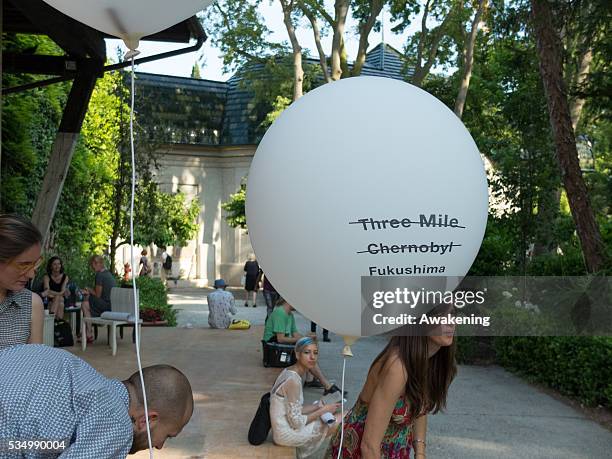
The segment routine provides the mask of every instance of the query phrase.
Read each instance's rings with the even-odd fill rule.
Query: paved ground
[[[262,299],[258,308],[239,307],[238,317],[250,319],[254,326],[249,331],[228,331],[212,330],[207,327],[206,289],[178,289],[171,296],[171,301],[179,310],[179,328],[146,328],[143,332],[142,350],[143,364],[170,363],[184,370],[191,380],[196,397],[196,408],[192,420],[179,437],[169,441],[163,451],[155,453],[158,458],[293,458],[292,449],[276,447],[270,441],[259,447],[248,446],[245,436],[261,395],[269,389],[280,370],[262,368],[260,342],[266,310]],[[609,458],[612,434],[573,409],[534,388],[498,367],[461,366],[449,393],[449,404],[447,412],[429,417],[428,458]],[[79,350],[73,350],[110,377],[126,378],[135,366],[135,353],[127,339],[119,345],[118,355],[113,358],[101,339],[83,355]],[[385,344],[379,337],[359,340],[353,347],[355,356],[348,361],[345,382],[350,406],[354,403],[371,362]],[[321,343],[321,367],[328,377],[340,383],[342,364],[340,337],[332,335],[332,343]],[[306,400],[314,400],[322,394],[319,390],[307,389],[305,393]],[[309,330],[309,322],[298,315],[298,328],[305,332]],[[149,457],[144,452],[134,456],[140,458]]]

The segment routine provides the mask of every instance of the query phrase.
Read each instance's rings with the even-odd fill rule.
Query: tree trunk
[[[420,87],[431,69],[435,61],[437,55],[439,44],[445,33],[450,21],[455,5],[453,4],[451,8],[438,28],[433,32],[430,46],[427,53],[427,60],[423,62],[425,51],[425,45],[427,34],[430,33],[427,28],[426,23],[427,18],[430,11],[430,1],[428,0],[424,7],[423,17],[421,23],[421,32],[417,49],[417,64],[410,82],[414,85]]]
[[[352,76],[359,76],[365,61],[368,45],[369,47],[368,37],[383,7],[383,0],[370,0],[370,13],[366,21],[359,25],[359,45],[356,59],[353,67]]]
[[[326,83],[329,83],[331,80],[327,64],[327,58],[321,42],[321,37],[316,16],[307,8],[300,1],[300,7],[305,15],[309,20],[311,24],[316,45],[319,57],[320,66]]]
[[[293,10],[294,4],[293,0],[279,0],[283,11],[283,18],[289,37],[292,46],[294,73],[293,102],[295,101],[303,95],[303,85],[304,73],[302,63],[302,49],[298,41],[291,16]]]
[[[332,66],[331,77],[332,80],[339,80],[342,75],[342,54],[344,45],[343,42],[343,37],[347,15],[350,3],[350,0],[335,0],[335,21],[333,32],[331,62]]]
[[[78,73],[72,85],[48,162],[43,180],[32,215],[32,221],[42,234],[45,241],[49,235],[49,232],[61,194],[81,128],[98,75],[99,68]]]
[[[417,57],[416,64],[412,78],[411,83],[419,87],[420,87],[425,76],[423,65],[423,59],[425,39],[428,30],[426,24],[428,13],[429,15],[430,0],[427,0],[423,8],[423,15],[421,19],[421,33],[418,44],[417,49]]]
[[[562,180],[566,191],[572,215],[580,241],[588,272],[596,272],[604,267],[604,247],[601,236],[590,202],[579,164],[575,140],[567,97],[567,90],[562,75],[561,43],[553,25],[551,8],[547,0],[532,0],[532,18],[540,64],[540,71],[545,91],[558,162],[560,167]]]
[[[463,76],[460,85],[459,91],[455,102],[454,113],[461,119],[465,104],[473,67],[475,43],[478,31],[480,27],[481,19],[488,6],[488,0],[480,0],[479,4],[471,25],[471,30],[464,47],[464,54],[465,58],[464,63]]]
[[[578,71],[575,77],[573,87],[580,87],[585,81],[589,73],[593,56],[592,53],[592,49],[588,48],[582,51],[579,58],[579,66]],[[578,96],[571,101],[570,112],[573,131],[575,131],[579,121],[581,113],[585,103],[584,99]]]
[[[553,235],[554,223],[559,214],[561,191],[558,187],[540,191],[537,204],[538,212],[536,218],[536,238],[534,244],[534,250],[533,255],[536,256],[550,252],[553,248]]]

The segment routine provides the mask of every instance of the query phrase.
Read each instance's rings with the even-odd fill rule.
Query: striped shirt
[[[13,346],[0,351],[0,459],[19,458],[36,459],[60,457],[64,459],[114,459],[126,457],[132,445],[133,427],[128,411],[129,405],[128,391],[122,382],[104,377],[84,361],[68,352],[42,345],[33,344]],[[14,447],[24,443],[43,440],[49,446],[54,445],[58,450],[24,448],[17,451]]]
[[[30,336],[32,309],[32,292],[27,289],[23,289],[17,292],[7,292],[7,296],[0,304],[0,350],[6,347],[18,344],[26,344]]]

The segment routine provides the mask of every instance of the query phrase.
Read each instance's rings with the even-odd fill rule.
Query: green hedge
[[[507,368],[525,376],[530,380],[544,384],[557,390],[563,394],[575,397],[585,404],[593,406],[601,405],[612,409],[612,337],[499,337],[494,340],[494,345],[498,362]]]
[[[161,320],[166,320],[169,326],[176,326],[176,312],[170,304],[168,304],[167,289],[160,279],[146,276],[136,277],[136,283],[139,290],[140,310],[148,317],[156,316]],[[131,286],[131,280],[128,284],[122,283],[125,286]],[[151,314],[151,311],[154,311],[158,314]]]

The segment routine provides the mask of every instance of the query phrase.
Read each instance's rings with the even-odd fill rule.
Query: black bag
[[[74,341],[70,324],[62,320],[56,320],[54,326],[54,347],[69,347],[74,345]]]
[[[261,397],[260,403],[255,415],[251,423],[248,434],[248,440],[251,445],[260,445],[266,441],[269,432],[271,428],[270,409],[270,393],[268,392]]]
[[[275,342],[267,342],[262,339],[263,357],[263,367],[275,367],[282,368],[290,366],[296,363],[296,358],[294,350],[294,344],[283,344]]]
[[[162,265],[164,269],[169,270],[172,268],[172,257],[168,254],[166,257],[166,258]]]

